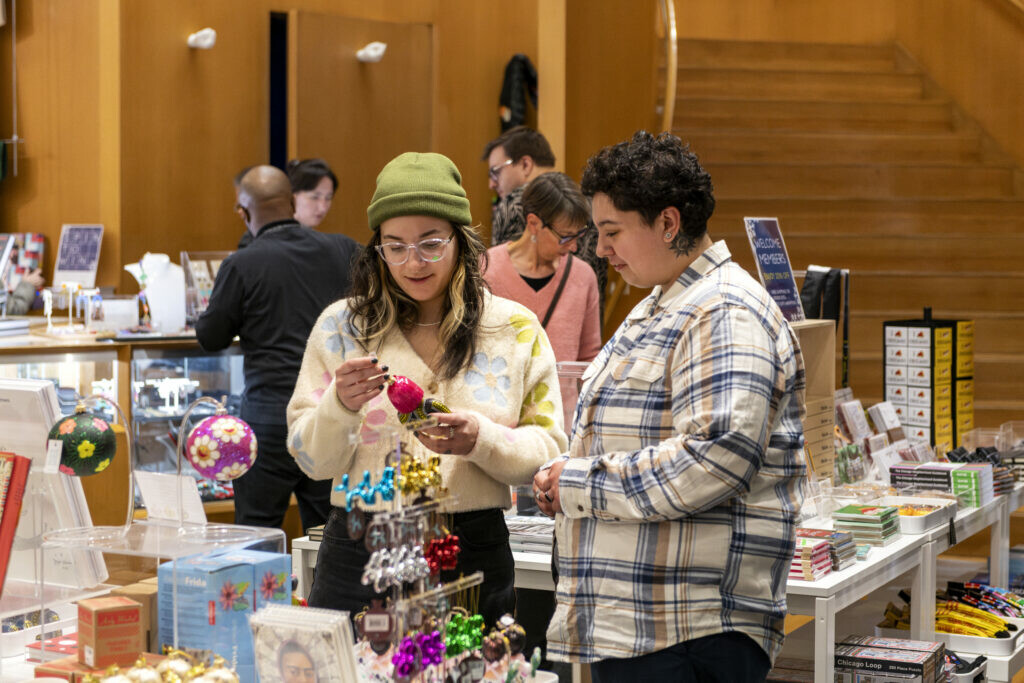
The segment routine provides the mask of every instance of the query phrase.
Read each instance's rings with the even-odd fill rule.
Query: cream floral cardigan
[[[321,314],[308,340],[296,388],[287,409],[289,450],[302,470],[313,479],[333,479],[336,487],[346,472],[352,486],[359,483],[368,469],[374,482],[379,480],[389,453],[393,453],[394,438],[379,438],[380,430],[401,425],[385,391],[364,405],[357,414],[346,409],[335,395],[334,372],[344,359],[375,354],[391,373],[407,376],[423,388],[426,396],[440,400],[454,412],[472,412],[480,426],[476,447],[467,455],[441,455],[442,480],[451,494],[442,508],[451,512],[511,506],[510,485],[528,485],[538,467],[567,449],[555,359],[545,332],[532,312],[519,304],[487,293],[477,347],[466,370],[451,380],[439,381],[397,329],[389,333],[377,348],[361,348],[351,322],[347,299],[334,303]],[[432,453],[409,433],[400,438],[404,450],[425,454]],[[336,490],[332,495],[333,505],[344,506],[344,494]],[[382,508],[380,500],[374,505],[362,505],[364,509]]]

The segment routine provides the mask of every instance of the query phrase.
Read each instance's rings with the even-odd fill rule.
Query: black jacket
[[[248,246],[225,259],[218,272],[208,307],[196,322],[196,334],[201,347],[210,351],[226,348],[237,334],[244,354],[245,389],[242,406],[242,419],[267,424],[286,424],[286,408],[294,389],[308,337],[317,318],[328,305],[347,295],[351,282],[351,263],[360,246],[345,235],[321,233],[290,220],[266,225]]]

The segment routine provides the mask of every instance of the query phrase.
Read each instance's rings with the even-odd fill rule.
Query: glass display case
[[[145,347],[135,346],[132,350],[130,366],[131,412],[132,429],[136,441],[138,469],[153,472],[174,472],[177,466],[176,441],[182,417],[191,402],[202,396],[209,396],[223,401],[230,414],[238,415],[244,383],[242,353],[236,346],[220,352],[206,352],[196,346],[161,346]],[[202,481],[200,492],[204,500],[231,498],[230,488]],[[190,428],[214,411],[206,404],[197,407],[189,417]],[[183,460],[182,472],[201,479],[188,462]]]
[[[62,413],[66,415],[73,412],[78,397],[99,394],[116,400],[118,383],[118,359],[116,348],[107,350],[55,351],[39,351],[22,353],[7,349],[0,357],[0,378],[11,379],[48,379],[56,385],[58,399]],[[110,421],[117,421],[111,410],[106,416]]]

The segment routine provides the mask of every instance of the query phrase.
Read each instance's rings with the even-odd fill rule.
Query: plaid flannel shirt
[[[548,633],[549,654],[555,659],[579,661],[632,657],[661,650],[683,641],[732,630],[748,634],[773,660],[782,646],[786,581],[794,547],[794,527],[805,470],[802,429],[804,370],[797,339],[769,294],[732,260],[725,242],[718,242],[704,252],[665,292],[659,287],[635,307],[586,372],[575,415],[569,457],[558,482],[563,513],[555,517],[559,578],[556,594],[557,608]]]

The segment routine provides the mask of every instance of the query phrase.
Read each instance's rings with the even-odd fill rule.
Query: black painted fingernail
[[[384,388],[384,384],[380,384],[379,386],[378,384],[378,389],[383,390]]]
[[[381,368],[382,371],[387,372],[389,368],[389,366],[387,365],[383,365]]]
[[[389,374],[385,374],[384,376],[384,380],[388,380],[390,376]]]
[[[378,359],[377,358],[373,358],[371,362],[374,364],[378,363]]]

